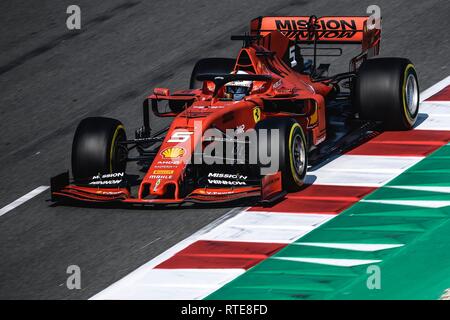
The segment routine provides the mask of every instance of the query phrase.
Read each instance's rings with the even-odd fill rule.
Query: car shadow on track
[[[419,113],[415,124],[414,127],[415,128],[421,124],[429,117],[428,114],[420,113]]]
[[[131,204],[119,202],[103,203],[86,203],[78,201],[65,200],[54,203],[51,199],[44,200],[51,203],[47,206],[52,208],[59,207],[68,207],[98,209],[130,210],[131,211],[136,210],[138,211],[147,210],[151,211],[156,210],[160,211],[183,210],[213,209],[223,209],[227,208],[231,209],[251,206],[257,204],[257,201],[246,200],[248,201],[240,200],[235,202],[219,203],[194,203],[172,204]]]

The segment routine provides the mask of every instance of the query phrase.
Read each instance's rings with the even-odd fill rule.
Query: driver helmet
[[[235,101],[239,101],[249,94],[252,88],[253,83],[250,81],[244,80],[246,81],[234,81],[230,82],[225,85],[225,92],[226,96],[234,100]],[[237,73],[231,73],[234,74],[248,74],[247,72],[239,70]]]

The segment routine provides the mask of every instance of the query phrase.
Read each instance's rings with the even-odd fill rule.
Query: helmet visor
[[[240,86],[227,86],[226,88],[226,92],[232,94],[247,94],[249,92],[249,88],[248,87]]]

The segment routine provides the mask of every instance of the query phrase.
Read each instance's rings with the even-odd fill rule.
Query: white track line
[[[448,101],[426,101],[421,103],[420,108],[420,113],[419,117],[425,115],[426,117],[425,121],[421,122],[419,119],[418,124],[415,128],[421,130],[448,130],[450,127],[450,112],[449,114],[450,102]]]
[[[292,245],[307,246],[320,247],[324,248],[328,248],[357,251],[371,252],[389,249],[404,246],[404,244],[371,244],[349,243],[329,243],[307,242],[297,242]]]
[[[416,163],[423,159],[423,157],[410,157],[376,156],[354,155],[342,155],[316,170],[309,171],[306,178],[306,183],[314,184],[327,185],[362,186],[379,187],[385,184]]]
[[[119,286],[113,286],[91,298],[91,300],[192,300],[198,300],[202,299],[245,272],[245,269],[150,269],[145,273],[132,273],[133,278],[128,278],[128,281]]]
[[[5,214],[19,206],[29,200],[36,196],[45,191],[50,187],[48,186],[40,186],[33,190],[16,200],[0,209],[0,216],[4,215]]]
[[[360,201],[362,202],[371,203],[376,203],[392,205],[411,206],[427,208],[441,208],[450,206],[450,201],[446,200],[364,200],[364,199]]]
[[[274,243],[291,243],[335,216],[331,214],[301,214],[301,212],[293,214],[285,214],[274,212],[253,212],[249,211],[237,215],[218,226],[207,233],[201,236],[201,240],[224,241],[251,242]]]
[[[378,263],[383,260],[377,260],[355,259],[345,259],[323,258],[300,258],[280,257],[268,258],[270,259],[284,260],[289,261],[299,262],[328,265],[343,267],[352,267],[362,265]]]
[[[388,186],[388,188],[403,189],[410,190],[414,190],[430,192],[446,193],[450,193],[450,187],[432,186]]]
[[[450,76],[448,76],[431,87],[420,93],[420,100],[421,102],[429,98],[437,93],[449,85],[450,85]]]

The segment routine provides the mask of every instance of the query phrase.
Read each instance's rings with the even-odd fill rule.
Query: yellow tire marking
[[[301,126],[297,123],[295,123],[291,128],[289,136],[289,150],[290,164],[292,176],[293,176],[296,183],[300,186],[302,185],[302,181],[297,177],[297,174],[295,170],[293,162],[292,143],[293,133],[296,127],[297,129],[297,126],[300,130],[303,140],[303,144],[306,140],[304,136],[303,130]]]
[[[412,125],[414,121],[414,118],[412,118],[407,108],[406,99],[406,87],[408,72],[411,69],[415,70],[414,65],[412,64],[408,64],[406,68],[404,73],[403,86],[402,93],[403,99],[404,113],[409,123]]]
[[[120,130],[125,130],[123,125],[118,125],[114,133],[113,138],[111,143],[110,154],[110,172],[108,173],[113,173],[112,170],[113,170],[112,165],[113,156],[115,141]]]

